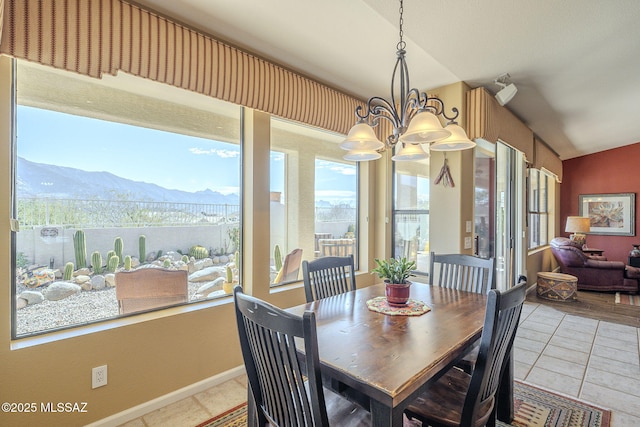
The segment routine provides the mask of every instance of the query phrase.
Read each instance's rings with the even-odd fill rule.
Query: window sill
[[[13,351],[63,340],[101,332],[159,319],[183,314],[233,303],[233,298],[231,294],[227,296],[201,302],[188,304],[155,311],[107,320],[82,326],[76,326],[66,329],[58,331],[46,332],[39,335],[15,339],[11,341],[10,349]]]
[[[531,256],[544,251],[548,250],[550,247],[550,245],[545,245],[541,246],[531,249],[528,250],[528,256]]]

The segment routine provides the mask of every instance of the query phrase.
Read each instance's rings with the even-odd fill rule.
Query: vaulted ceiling
[[[406,0],[404,4],[404,33],[412,87],[426,90],[462,80],[472,87],[484,86],[493,94],[501,88],[493,83],[499,75],[508,72],[519,90],[507,107],[565,159],[640,142],[640,0],[542,0],[532,1],[496,0]],[[388,98],[398,40],[399,0],[138,0],[157,11],[363,99],[376,95]]]

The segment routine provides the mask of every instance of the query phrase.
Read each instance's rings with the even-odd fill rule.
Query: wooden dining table
[[[384,284],[375,285],[286,309],[300,316],[306,310],[312,310],[316,316],[319,353],[324,376],[367,397],[371,410],[373,426],[403,426],[403,412],[409,403],[466,353],[474,342],[481,336],[487,299],[485,295],[443,288],[420,283],[412,283],[410,298],[425,303],[431,310],[418,316],[390,315],[368,310],[367,301],[385,294]]]

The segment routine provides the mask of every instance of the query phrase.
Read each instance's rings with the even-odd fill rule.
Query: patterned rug
[[[548,427],[552,426],[573,427],[610,427],[611,412],[593,405],[541,389],[515,380],[514,385],[514,408],[515,416],[511,426],[524,427]],[[502,427],[510,426],[504,423],[498,422],[497,425]]]
[[[247,403],[245,402],[207,421],[196,426],[197,427],[243,427],[247,425]]]
[[[616,292],[615,299],[615,303],[618,304],[637,306],[640,306],[640,296],[636,295],[632,295],[624,293]]]
[[[609,427],[611,414],[609,410],[602,409],[587,403],[563,396],[526,384],[515,381],[514,386],[514,403],[515,417],[512,424],[497,422],[497,426],[505,427]],[[247,407],[245,403],[195,427],[234,427],[245,426],[247,421]]]

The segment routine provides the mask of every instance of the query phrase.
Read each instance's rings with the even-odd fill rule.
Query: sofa
[[[606,291],[620,291],[634,293],[638,292],[638,281],[640,277],[640,268],[629,266],[620,261],[610,261],[603,257],[590,257],[583,252],[579,244],[565,237],[555,237],[550,244],[552,252],[560,267],[561,272],[578,278],[577,286],[578,290]]]

